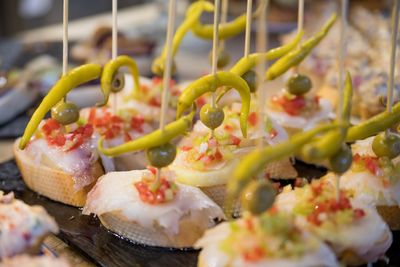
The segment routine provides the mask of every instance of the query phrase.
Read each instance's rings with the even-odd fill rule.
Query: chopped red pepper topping
[[[326,200],[322,202],[318,202],[314,203],[314,209],[307,217],[307,219],[309,222],[318,226],[323,223],[322,219],[320,215],[325,214],[330,214],[335,213],[339,211],[346,210],[352,210],[354,219],[358,219],[362,218],[365,214],[364,210],[360,209],[353,209],[350,200],[342,190],[340,193],[339,199],[334,198]],[[320,195],[324,189],[324,182],[315,183],[311,184],[312,191],[314,196],[309,201],[314,202],[314,199]]]
[[[45,139],[49,145],[53,145],[61,147],[67,145],[66,151],[70,151],[76,149],[92,136],[93,132],[93,127],[89,124],[82,126],[73,131],[69,133],[64,133],[61,125],[56,120],[52,119],[48,119],[41,128],[44,135]]]
[[[265,249],[259,246],[255,246],[257,247],[250,248],[243,252],[243,256],[246,262],[256,262],[264,258],[266,255]]]
[[[380,170],[381,170],[378,159],[377,157],[369,156],[362,156],[357,153],[353,157],[353,161],[356,163],[364,165],[367,170],[372,174],[375,175],[379,175]]]
[[[163,177],[158,181],[153,177],[155,179],[149,182],[144,180],[137,182],[134,185],[138,191],[140,199],[144,202],[152,205],[164,203],[170,201],[174,198],[177,193],[178,189],[174,183],[169,181]],[[157,170],[154,168],[150,169],[152,175],[155,176]]]
[[[252,127],[253,125],[253,127],[257,125],[258,121],[258,114],[256,112],[252,112],[249,114],[248,121],[249,122]]]
[[[232,145],[239,146],[241,142],[241,139],[233,135],[230,136]]]
[[[131,118],[131,128],[136,131],[140,133],[142,133],[144,132],[143,127],[145,120],[143,116],[141,115],[136,115]]]
[[[280,97],[275,96],[272,98],[272,102],[282,107],[284,111],[288,114],[292,116],[296,116],[300,114],[302,110],[306,105],[306,99],[302,96],[294,96],[293,98],[289,99],[285,94]]]

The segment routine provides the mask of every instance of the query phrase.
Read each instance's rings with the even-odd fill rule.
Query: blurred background
[[[61,75],[63,0],[0,0],[0,138],[18,136],[20,132],[7,132],[10,124],[15,115],[22,114],[44,96]],[[168,0],[118,0],[118,53],[132,56],[138,63],[141,76],[151,77],[151,62],[161,51],[165,42]],[[90,62],[105,64],[111,57],[111,0],[69,0],[69,68]],[[189,31],[185,36],[176,56],[177,74],[175,78],[181,82],[198,78],[211,70],[208,58],[211,48],[211,41],[198,38]],[[269,47],[277,47],[285,34],[289,33],[297,27],[298,0],[271,0],[268,13]],[[307,32],[312,33],[321,23],[315,23],[316,18],[323,21],[325,14],[331,14],[337,10],[338,0],[306,0],[305,13],[305,23]],[[379,1],[373,0],[350,0],[351,6],[360,5],[374,13],[389,14],[392,0]],[[227,40],[225,46],[231,57],[231,65],[243,56],[244,33]],[[75,100],[79,106],[87,106],[97,102],[96,96],[88,94],[83,97],[84,92],[98,92],[99,84],[90,84],[86,90],[80,89]],[[246,12],[246,0],[229,0],[228,20],[232,20]],[[12,116],[3,116],[2,110],[10,105],[11,92],[23,92],[23,96],[19,97],[18,105],[19,109],[14,111]],[[176,22],[176,28],[184,17],[187,6],[195,0],[178,0],[177,4],[178,8]],[[213,13],[206,13],[201,16],[202,23],[212,23]],[[21,131],[27,119],[25,115],[25,121],[10,129],[17,128]],[[255,34],[257,23],[253,23],[253,41]],[[69,96],[73,99],[74,90]],[[258,6],[254,0],[254,9]],[[254,52],[254,40],[251,48]],[[92,101],[80,102],[88,99]]]

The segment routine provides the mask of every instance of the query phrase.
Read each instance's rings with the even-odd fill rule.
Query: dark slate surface
[[[79,251],[85,256],[99,266],[120,267],[128,266],[137,267],[195,267],[197,260],[197,251],[191,251],[170,250],[161,248],[155,248],[139,245],[123,239],[107,231],[105,228],[101,227],[99,221],[95,218],[81,215],[81,211],[79,209],[61,204],[40,196],[25,187],[15,162],[12,160],[4,163],[0,164],[0,189],[6,191],[14,191],[17,197],[31,205],[42,205],[56,220],[60,227],[59,237],[65,242]],[[391,267],[400,266],[400,232],[394,232],[394,242],[388,253],[390,260],[389,264],[381,262],[374,265],[380,267]],[[317,177],[323,175],[325,170],[313,168],[302,163],[298,163],[296,166],[300,173],[309,177]]]

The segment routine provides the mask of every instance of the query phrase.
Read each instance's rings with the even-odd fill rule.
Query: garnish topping
[[[152,205],[164,203],[168,202],[173,200],[176,195],[178,191],[177,185],[173,182],[168,180],[162,176],[160,180],[156,180],[156,169],[152,167],[148,167],[150,172],[144,174],[141,181],[135,183],[134,185],[139,193],[140,199],[144,202]]]
[[[390,158],[386,157],[377,157],[365,155],[361,155],[357,153],[353,157],[353,164],[351,170],[354,172],[358,172],[367,171],[376,176],[382,179],[385,186],[389,186],[396,183],[400,180],[400,163],[394,163]]]
[[[92,125],[88,124],[79,127],[69,133],[65,132],[65,128],[58,122],[54,118],[46,120],[41,129],[43,135],[48,144],[56,146],[61,147],[66,151],[71,151],[77,148],[83,144],[86,140],[90,139],[93,133],[93,129]]]
[[[220,243],[221,250],[233,258],[239,255],[248,263],[256,263],[264,259],[272,258],[300,258],[305,252],[315,248],[315,244],[313,241],[309,242],[302,240],[300,229],[294,225],[294,217],[288,214],[282,213],[273,208],[268,211],[263,213],[259,216],[251,216],[247,214],[241,219],[230,223],[231,234],[227,238]]]
[[[90,124],[106,139],[112,139],[120,135],[124,136],[125,141],[129,141],[133,138],[128,134],[131,129],[139,133],[144,133],[144,128],[145,120],[143,116],[139,114],[132,114],[132,112],[124,111],[126,112],[121,112],[120,116],[113,114],[105,108],[99,110],[95,108],[91,108],[89,113],[88,122]]]
[[[319,96],[313,96],[311,97],[307,95],[291,95],[286,92],[279,96],[274,96],[269,103],[270,107],[276,110],[279,110],[284,112],[291,116],[306,116],[311,115],[315,112],[319,110]]]
[[[334,186],[328,180],[313,180],[311,184],[305,187],[296,189],[295,192],[299,200],[293,210],[296,213],[305,216],[308,221],[309,222],[319,227],[334,227],[338,225],[343,225],[351,223],[355,220],[361,219],[365,214],[364,210],[353,207],[349,199],[350,195],[348,191],[341,190],[338,199],[337,199]]]

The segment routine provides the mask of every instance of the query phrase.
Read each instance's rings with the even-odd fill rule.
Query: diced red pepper
[[[305,96],[296,96],[292,99],[289,99],[284,95],[280,97],[273,97],[271,101],[281,106],[286,113],[292,116],[296,116],[300,114],[302,110],[306,105],[306,101],[304,97]]]
[[[131,128],[136,131],[140,133],[142,133],[144,132],[143,127],[145,120],[143,116],[141,115],[136,115],[131,118]]]
[[[354,212],[354,217],[356,220],[359,219],[363,218],[365,215],[365,211],[361,209],[355,209]]]
[[[232,145],[239,146],[241,142],[241,139],[233,135],[230,136]]]
[[[181,149],[183,151],[189,151],[193,149],[193,147],[191,146],[182,146]]]
[[[377,158],[370,157],[366,157],[364,158],[366,170],[367,168],[372,174],[377,175],[377,174],[380,169],[379,162],[378,164]]]
[[[160,182],[160,186],[154,191],[150,190],[151,183],[148,183],[141,181],[134,184],[135,187],[138,191],[140,199],[144,202],[152,205],[157,204],[164,203],[166,200],[165,194],[166,190],[171,190],[171,183],[164,178],[161,178]],[[176,190],[172,190],[174,196],[175,196],[177,192]]]
[[[248,121],[249,122],[252,127],[253,125],[253,127],[257,125],[258,121],[258,114],[256,112],[252,112],[249,114]]]
[[[250,262],[256,262],[264,258],[265,257],[265,253],[263,248],[258,246],[255,247],[250,249],[249,249],[243,253],[243,258],[244,256],[245,261]]]
[[[196,99],[196,104],[198,108],[200,108],[206,104],[206,99],[204,97],[200,97]]]

